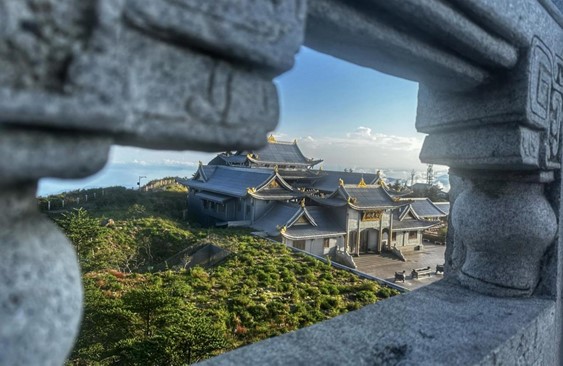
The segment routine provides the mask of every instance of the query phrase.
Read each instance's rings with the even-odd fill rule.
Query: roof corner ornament
[[[339,178],[339,186],[344,186],[344,182],[342,178]]]
[[[250,194],[256,193],[256,188],[252,187],[248,187],[247,189],[247,193]]]
[[[287,228],[287,226],[284,226],[279,229],[280,233],[280,234],[284,234],[286,232]]]
[[[300,202],[300,206],[303,208],[305,208],[305,198],[303,198]]]
[[[274,172],[277,174],[279,172],[279,168],[277,164],[274,166]]]
[[[200,160],[198,164],[199,164],[200,167],[204,165],[203,164],[201,160]]]
[[[363,177],[362,177],[360,181],[357,186],[357,187],[362,188],[368,187],[367,186],[367,185]]]
[[[273,134],[270,134],[267,139],[268,143],[273,143],[277,142],[277,141]]]

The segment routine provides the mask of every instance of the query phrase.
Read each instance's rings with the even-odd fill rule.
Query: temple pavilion
[[[271,135],[265,148],[254,151],[227,152],[219,154],[206,165],[200,164],[197,171],[191,179],[179,181],[188,187],[188,210],[190,215],[206,225],[251,227],[258,234],[318,255],[325,255],[335,247],[350,254],[377,253],[390,250],[405,252],[422,248],[422,231],[441,224],[440,220],[448,214],[428,199],[405,199],[388,187],[380,174],[332,171],[314,168],[323,160],[309,158],[304,155],[296,142],[276,141]]]

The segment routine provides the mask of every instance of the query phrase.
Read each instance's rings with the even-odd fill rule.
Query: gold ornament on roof
[[[256,188],[252,187],[248,187],[250,188],[247,188],[247,193],[256,193]]]
[[[343,179],[339,178],[339,184],[340,186],[344,186],[344,183]]]
[[[274,167],[274,172],[277,173],[278,173],[278,167],[277,163]]]
[[[303,207],[304,209],[305,205],[305,199],[303,198],[300,202],[301,207]]]
[[[362,177],[360,182],[359,182],[357,186],[361,188],[367,187],[367,185],[363,177]]]
[[[277,141],[274,136],[275,135],[271,134],[270,135],[267,139],[267,140],[269,143],[273,143],[277,142]]]

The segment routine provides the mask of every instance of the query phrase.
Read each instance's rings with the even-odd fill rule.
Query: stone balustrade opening
[[[347,61],[420,83],[416,128],[427,135],[420,156],[422,162],[450,166],[452,211],[446,254],[445,279],[425,288],[301,330],[243,348],[205,362],[209,364],[530,364],[561,365],[561,311],[562,247],[559,234],[561,186],[561,137],[563,98],[563,3],[559,0],[472,1],[450,0],[439,1],[245,0],[83,0],[0,0],[0,176],[2,212],[0,225],[0,365],[62,365],[72,346],[79,326],[82,303],[79,267],[69,241],[36,210],[36,183],[42,177],[77,178],[92,175],[104,166],[111,144],[165,149],[214,151],[261,147],[279,120],[279,101],[272,79],[292,67],[294,55],[302,44]]]

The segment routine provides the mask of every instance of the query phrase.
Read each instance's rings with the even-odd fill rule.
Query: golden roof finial
[[[339,186],[344,186],[344,182],[342,178],[339,178]]]
[[[357,186],[361,188],[367,187],[367,185],[363,177],[362,177],[360,182],[359,182]]]
[[[273,143],[277,142],[273,134],[269,134],[271,135],[267,138],[267,140],[269,143]]]
[[[247,193],[256,193],[256,189],[253,187],[248,187],[247,189]]]
[[[288,227],[284,226],[282,228],[281,226],[280,233],[282,234],[286,232],[287,228]]]
[[[300,202],[300,206],[304,208],[305,206],[305,199],[303,198]]]
[[[277,163],[274,167],[274,172],[277,173],[278,173],[278,167]]]

